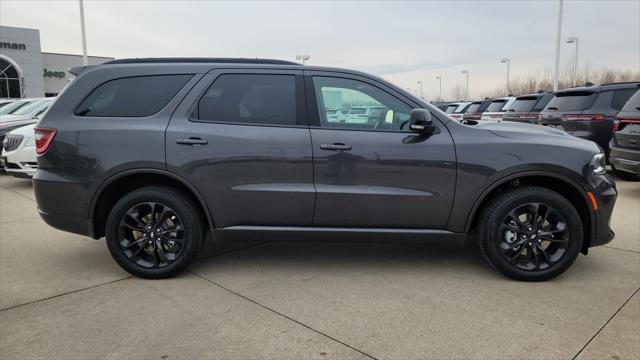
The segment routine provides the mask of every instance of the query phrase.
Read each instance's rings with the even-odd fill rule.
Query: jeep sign
[[[64,78],[65,76],[65,72],[63,71],[55,71],[47,70],[45,67],[43,76],[46,77],[54,77],[60,79]]]

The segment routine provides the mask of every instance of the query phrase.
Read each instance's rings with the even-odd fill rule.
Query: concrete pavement
[[[483,359],[529,358],[546,359],[639,359],[640,351],[640,184],[618,180],[620,194],[612,224],[618,236],[610,245],[591,249],[589,256],[580,256],[572,268],[554,281],[533,284],[510,281],[488,267],[476,250],[420,244],[282,243],[239,243],[210,246],[189,272],[171,280],[149,281],[130,277],[111,260],[104,242],[51,229],[38,218],[30,182],[0,175],[0,359],[46,358],[51,359],[92,359],[96,358],[171,359],[217,358],[229,359],[272,358]]]

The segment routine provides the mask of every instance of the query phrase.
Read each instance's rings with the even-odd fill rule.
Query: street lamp
[[[438,96],[439,101],[442,101],[442,77],[440,76],[436,76],[435,79],[438,80],[439,80],[439,98]]]
[[[306,61],[308,61],[310,59],[310,55],[296,55],[296,60],[301,60],[303,65],[305,65]]]
[[[553,87],[553,91],[557,91],[559,84],[559,67],[560,55],[562,26],[563,10],[563,4],[564,0],[558,0],[558,17],[556,33],[556,46],[555,55],[554,74]]]
[[[466,85],[465,96],[465,100],[468,100],[469,94],[469,74],[468,70],[462,70],[461,72],[462,74],[466,74]]]
[[[574,43],[575,45],[575,53],[573,77],[572,86],[576,84],[574,83],[577,82],[577,78],[578,60],[578,49],[579,41],[578,37],[568,37],[566,41],[567,44],[571,44]]]
[[[424,99],[423,88],[423,82],[422,80],[418,80],[417,82],[420,86],[420,96],[423,100]]]
[[[502,58],[501,61],[501,63],[506,63],[507,65],[506,78],[506,82],[507,96],[510,95],[509,82],[510,59],[506,58]]]

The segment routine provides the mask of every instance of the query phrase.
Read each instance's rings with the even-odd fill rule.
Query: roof
[[[302,65],[298,63],[289,61],[272,59],[246,58],[128,58],[126,59],[119,59],[106,62],[103,64],[138,64],[161,63],[217,63],[240,64],[257,64],[280,65]]]
[[[623,89],[628,89],[636,87],[640,87],[640,82],[630,82],[608,83],[600,85],[582,86],[573,87],[557,91],[556,93],[578,92],[582,91],[591,92],[598,92],[610,90]]]

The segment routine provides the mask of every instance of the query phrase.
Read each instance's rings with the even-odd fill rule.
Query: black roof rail
[[[610,85],[616,85],[633,84],[638,84],[640,85],[639,81],[627,81],[625,82],[613,82],[609,83],[601,84],[601,86]]]
[[[102,64],[132,64],[155,63],[225,63],[248,64],[257,64],[280,65],[301,65],[301,64],[294,62],[282,60],[270,59],[248,58],[127,58],[121,59],[111,60]]]

